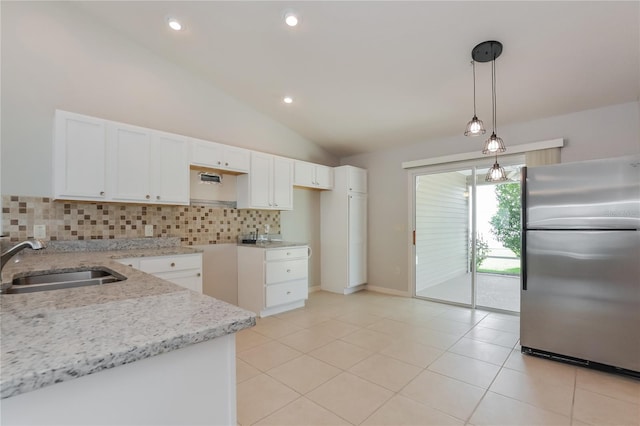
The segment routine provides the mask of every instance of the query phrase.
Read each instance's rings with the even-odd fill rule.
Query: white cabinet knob
[[[160,200],[161,197],[159,195],[155,197],[157,198],[155,199]]]
[[[291,269],[287,269],[286,272],[289,273],[291,272]]]
[[[229,166],[229,163],[227,162],[225,162],[225,166]]]
[[[195,275],[198,277],[202,276],[201,275],[201,273],[199,272]]]
[[[175,267],[175,263],[173,261],[170,265],[171,267]]]
[[[217,164],[220,165],[221,165],[221,161],[217,161]]]
[[[100,196],[104,196],[105,194],[104,190],[103,192],[102,190],[100,193]]]
[[[150,195],[147,194],[145,197],[146,199],[150,199]]]
[[[289,295],[291,294],[291,291],[287,291],[286,294]]]

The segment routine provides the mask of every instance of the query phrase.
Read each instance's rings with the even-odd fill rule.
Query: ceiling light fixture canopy
[[[283,102],[287,104],[289,104],[293,103],[293,98],[289,96],[285,96],[283,99]]]

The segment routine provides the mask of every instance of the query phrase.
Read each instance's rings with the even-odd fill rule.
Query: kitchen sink
[[[125,280],[127,278],[107,269],[85,270],[66,271],[37,274],[14,278],[12,282],[12,286],[3,292],[9,294],[36,292],[69,288],[99,285],[117,282]]]

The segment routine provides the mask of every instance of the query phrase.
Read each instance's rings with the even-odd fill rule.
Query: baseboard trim
[[[366,290],[374,292],[404,297],[412,297],[412,296],[408,291],[404,291],[400,290],[386,288],[377,286],[367,285]]]
[[[321,286],[319,285],[315,285],[317,286],[312,286],[308,288],[309,293],[313,293],[316,292],[321,291]]]

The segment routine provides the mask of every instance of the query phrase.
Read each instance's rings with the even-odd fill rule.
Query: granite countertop
[[[64,252],[23,254],[18,262],[10,261],[2,272],[2,285],[10,283],[13,277],[40,271],[85,268],[107,268],[128,278],[124,281],[102,285],[29,293],[0,295],[0,397],[5,398],[163,353],[232,333],[255,325],[255,314],[211,297],[199,294],[119,263],[115,259],[120,258],[194,253],[200,250],[181,247],[165,247],[156,249],[137,248],[128,250],[89,252]]]

